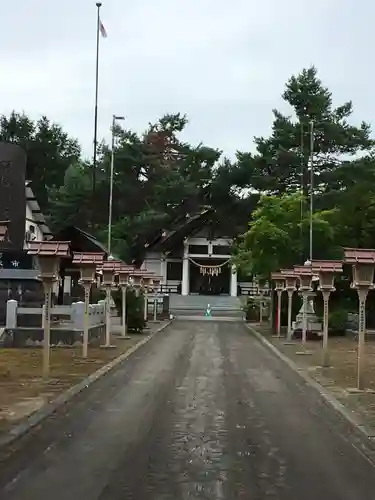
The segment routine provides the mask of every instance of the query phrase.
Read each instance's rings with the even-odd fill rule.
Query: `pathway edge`
[[[64,405],[103,376],[107,374],[111,371],[118,365],[129,357],[141,347],[150,341],[156,335],[168,327],[173,321],[167,321],[152,333],[130,348],[125,352],[100,368],[84,379],[80,382],[74,385],[59,395],[52,401],[33,413],[0,437],[0,448],[10,445],[38,425]]]
[[[275,346],[264,337],[263,335],[250,325],[245,323],[245,327],[265,346],[270,350],[304,380],[306,384],[316,390],[322,397],[325,403],[329,405],[338,413],[352,426],[360,432],[363,437],[371,444],[373,439],[375,438],[375,431],[362,424],[352,412],[348,409],[327,389],[308,375],[305,370],[300,368],[295,362],[290,359]]]

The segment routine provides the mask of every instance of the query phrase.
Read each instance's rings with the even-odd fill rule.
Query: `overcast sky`
[[[138,131],[144,130],[148,123],[168,112],[186,113],[190,120],[184,139],[220,148],[231,157],[236,150],[252,150],[254,135],[267,135],[272,121],[272,108],[286,110],[280,97],[286,80],[294,73],[313,64],[318,68],[320,76],[332,91],[336,104],[352,98],[355,109],[354,120],[374,122],[375,104],[374,86],[375,4],[367,0],[166,0],[104,0],[100,15],[109,36],[100,42],[99,137],[108,138],[112,113],[126,116],[128,126]],[[96,6],[94,0],[4,0],[1,5],[0,58],[0,112],[8,114],[11,110],[24,111],[34,119],[43,114],[62,125],[68,133],[78,138],[87,157],[92,155],[95,71]]]

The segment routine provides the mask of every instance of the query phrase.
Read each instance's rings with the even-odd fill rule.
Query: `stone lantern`
[[[307,333],[308,325],[307,320],[308,298],[311,293],[312,289],[312,280],[313,276],[311,267],[311,263],[310,265],[294,266],[294,271],[298,278],[303,299],[302,312],[302,343],[306,345],[307,337]]]
[[[358,336],[357,377],[357,388],[363,391],[365,384],[364,376],[365,362],[365,341],[366,319],[366,301],[369,290],[374,288],[375,249],[362,249],[344,248],[344,264],[352,264],[352,288],[357,290],[359,301],[359,315]]]
[[[129,279],[131,275],[134,270],[134,266],[123,266],[118,269],[118,280],[122,293],[122,334],[120,338],[124,339],[128,339],[130,338],[127,334],[126,310],[127,289],[129,285]]]
[[[292,304],[293,294],[297,289],[297,276],[293,269],[283,269],[279,272],[284,276],[285,282],[285,289],[288,295],[288,321],[287,340],[291,342],[292,336]]]
[[[72,263],[80,268],[81,280],[84,290],[84,318],[83,341],[83,357],[87,358],[88,354],[89,332],[89,308],[90,292],[92,284],[95,282],[95,278],[98,267],[102,266],[104,257],[104,253],[78,252],[74,252]]]
[[[70,257],[70,252],[69,247],[70,241],[31,241],[28,246],[28,254],[36,257],[40,272],[39,277],[43,284],[45,298],[44,319],[43,357],[43,376],[48,378],[50,370],[50,332],[51,300],[53,284],[58,278],[60,267],[60,259]]]
[[[277,337],[280,338],[281,334],[281,308],[282,294],[284,290],[285,284],[285,278],[283,274],[279,273],[273,273],[271,274],[271,278],[275,283],[275,288],[277,295]]]
[[[313,274],[318,274],[319,278],[319,289],[322,293],[323,297],[323,355],[322,366],[326,367],[330,366],[328,343],[329,312],[329,299],[331,292],[335,291],[334,282],[335,274],[342,273],[342,261],[328,260],[322,261],[312,260],[312,270]]]

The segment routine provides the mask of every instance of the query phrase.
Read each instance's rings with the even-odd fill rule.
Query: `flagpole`
[[[93,197],[95,196],[96,184],[96,175],[97,153],[97,133],[98,111],[98,93],[99,71],[99,48],[100,26],[100,8],[103,4],[97,1],[96,5],[97,9],[97,23],[96,46],[96,63],[95,86],[95,100],[94,123],[94,144],[93,161],[92,184]]]

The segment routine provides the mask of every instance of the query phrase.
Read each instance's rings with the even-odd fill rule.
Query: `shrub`
[[[329,312],[329,329],[331,333],[345,333],[348,317],[348,311],[343,309],[339,309]]]
[[[260,309],[260,305],[258,300],[257,300],[253,297],[247,297],[247,299],[243,309],[245,313],[247,322],[248,321],[259,321]]]
[[[126,302],[126,320],[128,332],[141,332],[144,328],[146,324],[144,317],[144,295],[137,296],[134,289],[127,289]],[[117,290],[112,293],[112,297],[119,315],[121,316],[122,312],[122,294],[121,290]]]

